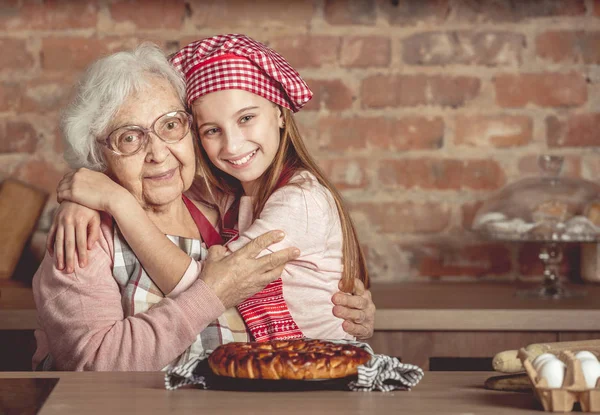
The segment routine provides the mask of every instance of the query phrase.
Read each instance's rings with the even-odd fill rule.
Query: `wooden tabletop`
[[[409,283],[385,283],[373,284],[371,289],[377,309],[375,328],[379,330],[397,330],[434,331],[438,330],[461,331],[600,331],[600,286],[590,285],[580,285],[566,287],[575,290],[583,290],[588,293],[583,297],[557,300],[523,298],[516,295],[517,289],[532,287],[507,283],[479,283],[411,282]],[[20,284],[3,282],[0,285],[0,330],[21,330],[37,328],[36,314],[31,289]]]
[[[147,415],[172,413],[177,414],[283,414],[289,415],[302,414],[401,414],[528,414],[541,413],[532,394],[483,390],[484,380],[493,374],[489,372],[426,372],[425,377],[412,391],[378,392],[338,392],[328,391],[306,392],[232,392],[185,389],[170,391],[164,389],[163,372],[80,372],[76,373],[58,372],[54,373],[6,372],[0,374],[0,380],[38,377],[59,378],[58,382],[43,405],[39,415],[143,413]]]

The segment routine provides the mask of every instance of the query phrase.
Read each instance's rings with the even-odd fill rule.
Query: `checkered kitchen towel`
[[[367,363],[358,367],[358,378],[347,385],[348,389],[354,391],[372,391],[376,390],[385,392],[396,390],[408,390],[417,385],[424,375],[423,370],[415,365],[400,362],[397,358],[384,355],[376,355],[368,344],[360,342],[347,340],[329,340],[335,343],[349,344],[360,347],[369,352],[373,356]],[[191,359],[186,363],[169,369],[165,376],[165,387],[169,390],[174,390],[186,385],[194,385],[203,389],[211,389],[210,376],[207,376],[208,365],[200,365],[207,358],[211,350],[202,355]]]

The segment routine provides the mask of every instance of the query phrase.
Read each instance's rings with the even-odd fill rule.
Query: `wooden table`
[[[0,374],[0,380],[15,378],[56,377],[60,379],[43,406],[40,415],[101,414],[139,413],[148,415],[153,414],[258,414],[341,414],[345,415],[360,414],[529,414],[542,413],[531,394],[483,390],[483,381],[493,373],[479,372],[427,372],[420,384],[410,391],[360,393],[356,392],[239,392],[205,391],[194,389],[168,391],[164,389],[163,373],[158,372],[40,373],[6,372]]]

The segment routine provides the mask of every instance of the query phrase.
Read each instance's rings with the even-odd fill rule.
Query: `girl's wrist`
[[[124,189],[122,189],[119,191],[114,193],[114,195],[108,200],[106,208],[106,212],[112,216],[116,218],[120,213],[126,213],[132,209],[132,208],[137,202],[131,193]]]

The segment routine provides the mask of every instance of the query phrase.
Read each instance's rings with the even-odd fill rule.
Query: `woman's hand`
[[[355,279],[353,292],[350,294],[343,292],[338,292],[331,298],[334,304],[333,311],[334,315],[345,320],[342,326],[345,331],[359,339],[368,339],[373,335],[376,309],[375,304],[373,303],[370,291],[365,289],[364,284],[359,279]],[[340,290],[342,285],[340,280],[339,286]]]
[[[260,253],[269,246],[282,240],[285,236],[282,231],[270,231],[253,240],[245,246],[229,256],[227,248],[220,246],[212,246],[208,251],[208,255],[200,276],[204,281],[215,293],[226,309],[235,306],[260,291],[268,284],[280,277],[287,262],[300,256],[300,251],[296,248],[289,248],[257,258]]]
[[[54,254],[57,268],[62,270],[66,267],[66,271],[70,273],[74,271],[75,251],[77,249],[77,256],[79,260],[79,266],[84,268],[87,264],[87,250],[91,249],[100,236],[100,214],[96,211],[75,203],[64,201],[59,207],[55,215],[47,238],[46,247],[50,254]]]
[[[81,168],[75,171],[67,173],[59,183],[57,190],[57,198],[59,203],[65,200],[77,203],[85,206],[91,209],[110,212],[110,208],[121,200],[125,195],[130,196],[129,192],[106,175],[102,173],[83,168]]]

